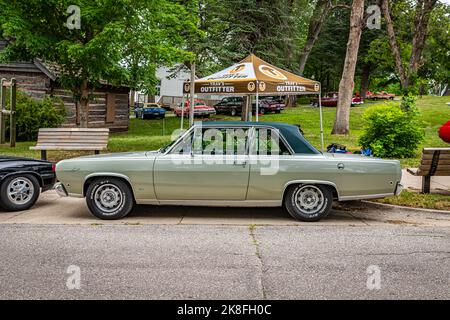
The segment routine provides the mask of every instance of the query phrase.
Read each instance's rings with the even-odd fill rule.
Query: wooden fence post
[[[16,95],[17,83],[15,78],[11,79],[10,100],[10,145],[11,147],[15,147],[16,143]]]

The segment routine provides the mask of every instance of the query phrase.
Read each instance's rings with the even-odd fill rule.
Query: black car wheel
[[[40,186],[38,180],[32,175],[25,174],[23,175],[16,175],[6,178],[3,182],[0,187],[0,206],[9,211],[20,211],[29,209],[30,207],[34,205],[38,198],[40,193]]]
[[[119,179],[105,177],[107,178],[100,178],[95,180],[89,185],[86,196],[87,205],[92,214],[98,218],[105,220],[111,220],[120,219],[129,214],[134,205],[134,201],[132,192],[130,188],[126,183]]]
[[[231,116],[236,116],[237,114],[237,110],[233,108],[232,110],[231,108]]]
[[[275,113],[278,114],[282,111],[280,110],[275,110]]]
[[[327,186],[308,184],[301,184],[299,185],[290,186],[286,193],[284,200],[284,204],[285,208],[294,219],[310,222],[317,221],[325,217],[330,213],[333,197],[331,190]]]
[[[259,111],[259,112],[261,115],[265,114],[265,109],[264,108],[260,108]]]

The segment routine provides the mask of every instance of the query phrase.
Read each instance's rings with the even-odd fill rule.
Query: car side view
[[[61,196],[85,197],[90,211],[97,217],[103,219],[117,219],[125,217],[136,204],[169,205],[244,206],[284,207],[293,218],[305,221],[318,221],[329,214],[333,200],[341,201],[387,197],[401,192],[401,172],[399,160],[386,160],[357,155],[322,153],[315,149],[300,133],[298,126],[266,122],[203,122],[194,125],[171,144],[157,151],[108,154],[64,160],[57,164],[56,171],[59,182],[55,187]]]
[[[19,211],[28,209],[36,203],[42,189],[42,192],[52,189],[56,179],[53,164],[46,161],[15,157],[0,156],[0,207],[8,211]]]

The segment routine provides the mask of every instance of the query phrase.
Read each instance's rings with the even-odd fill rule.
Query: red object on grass
[[[450,143],[450,121],[447,121],[439,130],[439,137],[444,141],[448,143]]]

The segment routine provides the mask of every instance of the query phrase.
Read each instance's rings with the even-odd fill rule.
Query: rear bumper
[[[62,197],[67,197],[68,195],[68,194],[64,186],[61,182],[57,182],[54,186],[54,188],[58,195]]]
[[[401,183],[397,183],[396,188],[394,192],[394,193],[396,196],[400,195],[404,187]]]

